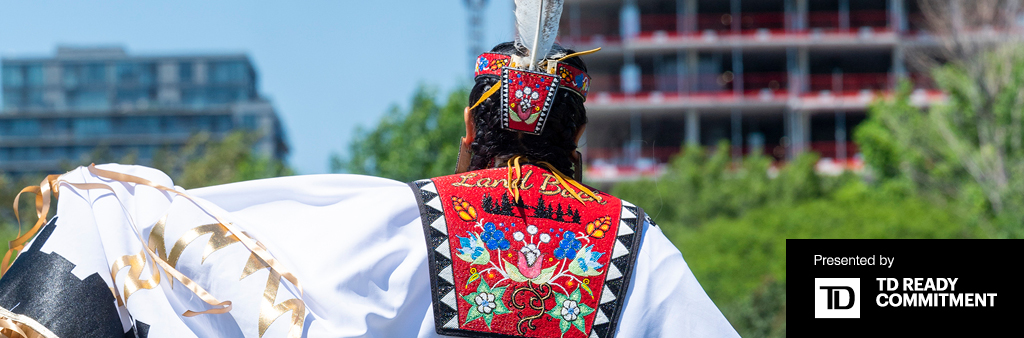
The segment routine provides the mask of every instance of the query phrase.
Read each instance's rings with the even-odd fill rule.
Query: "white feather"
[[[515,11],[517,32],[516,44],[529,49],[528,59],[531,70],[536,70],[539,63],[547,57],[557,37],[564,0],[515,0],[516,7]]]

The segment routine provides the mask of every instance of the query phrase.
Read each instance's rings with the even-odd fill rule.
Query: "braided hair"
[[[476,132],[471,148],[473,155],[470,162],[469,170],[477,170],[492,167],[498,159],[519,155],[525,156],[530,161],[546,161],[563,173],[571,177],[578,168],[573,168],[572,157],[577,148],[575,137],[578,131],[587,121],[583,98],[568,89],[560,88],[556,94],[544,128],[540,135],[511,131],[504,129],[501,122],[501,96],[493,95],[482,102],[478,107],[471,111]],[[477,78],[469,96],[469,107],[477,102],[484,92],[496,85],[500,85],[498,77],[482,76]],[[525,56],[512,42],[505,42],[494,47],[490,52],[503,54]],[[587,72],[586,66],[578,56],[561,61]],[[562,56],[574,53],[572,49],[566,49],[556,44],[551,53]]]

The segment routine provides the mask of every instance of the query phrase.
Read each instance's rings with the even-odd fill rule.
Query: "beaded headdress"
[[[498,91],[501,90],[501,115],[503,128],[510,131],[521,132],[538,135],[542,132],[554,99],[559,89],[569,90],[585,100],[589,90],[590,78],[585,71],[562,61],[573,57],[594,52],[598,49],[561,56],[549,55],[557,35],[559,21],[562,10],[562,0],[516,0],[517,34],[516,45],[529,51],[526,57],[496,53],[484,53],[477,58],[475,70],[475,79],[490,77],[499,79],[499,85],[493,86],[470,108],[474,109]]]

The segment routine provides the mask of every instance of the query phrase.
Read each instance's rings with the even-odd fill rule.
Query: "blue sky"
[[[467,13],[461,0],[398,1],[394,0],[355,1],[204,1],[186,0],[164,1],[26,1],[0,0],[0,56],[52,56],[57,45],[122,45],[132,54],[229,53],[246,52],[256,65],[260,78],[260,92],[273,102],[283,120],[291,147],[290,164],[303,174],[326,173],[331,152],[344,153],[357,125],[371,127],[392,104],[406,105],[418,84],[434,85],[443,93],[471,79],[471,60],[467,51]],[[490,3],[485,17],[486,47],[514,38],[511,0],[498,0]]]

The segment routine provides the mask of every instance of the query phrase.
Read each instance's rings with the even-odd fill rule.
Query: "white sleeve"
[[[696,279],[679,251],[665,236],[659,227],[654,226],[645,218],[644,225],[643,238],[631,281],[629,292],[617,331],[617,337],[739,337],[739,335],[708,296]]]

